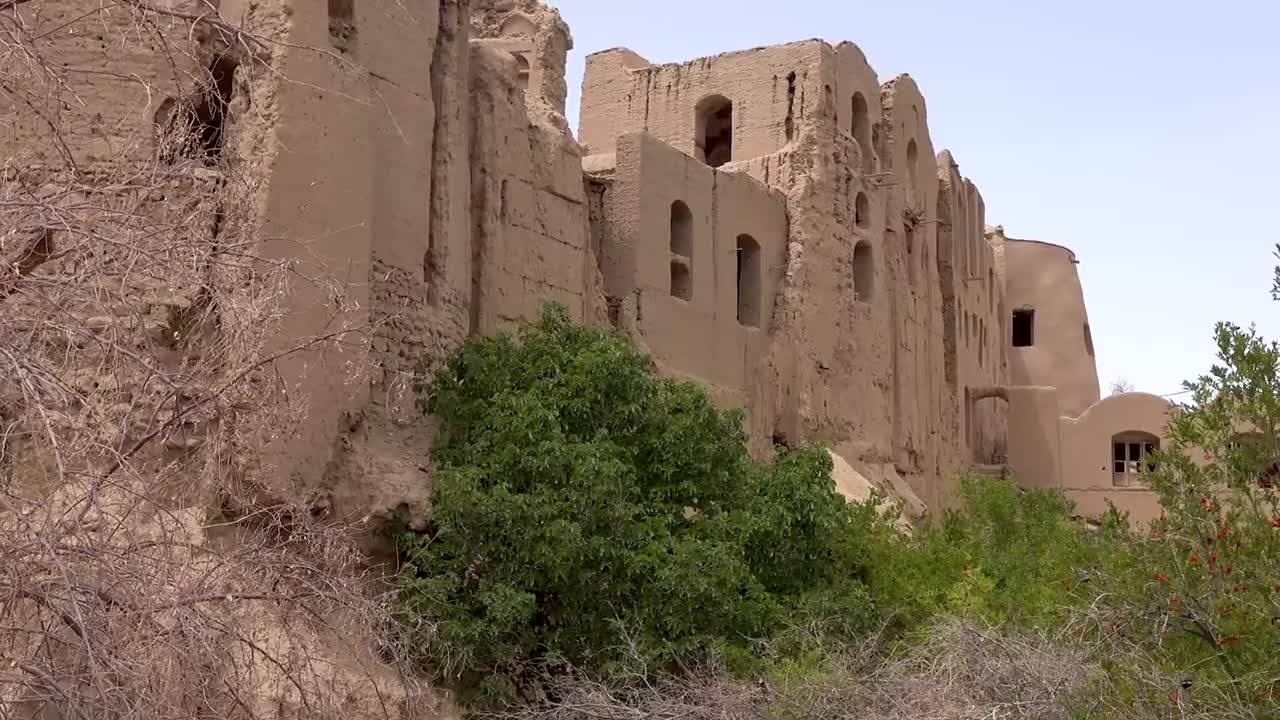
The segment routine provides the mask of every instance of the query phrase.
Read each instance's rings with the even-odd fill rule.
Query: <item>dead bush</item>
[[[284,358],[364,343],[364,330],[344,322],[344,288],[324,277],[303,277],[289,259],[264,256],[252,214],[254,179],[230,149],[246,86],[271,72],[271,40],[224,25],[208,2],[29,2],[0,2],[0,91],[10,126],[22,140],[0,170],[0,678],[0,718],[125,718],[406,717],[406,682],[383,661],[397,652],[381,640],[389,623],[388,594],[355,547],[360,524],[329,516],[310,498],[269,493],[256,482],[259,449],[290,433],[301,407],[281,381],[276,368]],[[132,129],[85,94],[85,78],[119,83],[155,102],[155,126]],[[281,326],[292,290],[303,283],[321,286],[331,319],[324,332],[298,338]],[[149,52],[166,71],[160,81],[111,63],[89,70],[59,54],[59,43],[100,43],[103,55]]]
[[[678,676],[638,678],[626,687],[610,687],[577,673],[560,674],[548,680],[543,701],[485,716],[503,720],[663,720],[689,719],[724,720],[773,718],[827,720],[969,720],[983,718],[1071,718],[1069,703],[1095,673],[1082,654],[1047,636],[1012,634],[954,619],[943,619],[900,652],[892,652],[875,637],[830,659],[819,668],[778,671],[771,680],[755,683],[736,681],[719,669],[705,669]]]

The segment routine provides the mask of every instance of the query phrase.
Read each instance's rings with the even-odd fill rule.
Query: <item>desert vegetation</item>
[[[819,447],[779,448],[770,463],[748,457],[738,414],[716,410],[698,386],[657,376],[649,360],[612,331],[581,327],[554,305],[517,333],[471,340],[420,387],[421,408],[442,421],[431,525],[423,532],[399,529],[401,620],[418,660],[480,712],[509,718],[734,717],[1206,717],[1270,717],[1275,712],[1280,608],[1280,520],[1274,506],[1275,419],[1280,413],[1280,349],[1246,329],[1224,323],[1215,329],[1220,362],[1186,387],[1189,398],[1171,421],[1168,447],[1154,456],[1146,474],[1167,510],[1153,526],[1134,529],[1114,507],[1100,522],[1082,522],[1056,492],[1019,490],[1011,481],[964,478],[961,507],[908,536],[896,532],[878,502],[848,503],[831,489],[829,457]]]
[[[1135,531],[1118,512],[1085,525],[1061,496],[988,479],[964,478],[961,507],[905,536],[875,498],[851,505],[832,491],[830,458],[820,446],[782,448],[764,461],[748,456],[740,415],[715,408],[701,387],[657,376],[650,361],[614,331],[577,325],[554,306],[515,334],[471,338],[440,367],[420,373],[420,409],[439,423],[428,526],[394,525],[395,585],[369,564],[364,525],[328,514],[308,493],[262,483],[261,450],[287,433],[302,406],[280,386],[275,365],[292,356],[368,347],[371,329],[346,323],[344,286],[264,252],[247,213],[252,179],[227,151],[247,83],[271,66],[272,39],[153,3],[130,0],[72,21],[112,26],[102,43],[155,43],[183,73],[184,96],[156,104],[156,126],[85,158],[71,133],[102,121],[72,93],[74,70],[49,59],[50,36],[31,30],[13,2],[0,2],[0,86],[13,106],[32,109],[52,154],[37,163],[8,157],[0,175],[0,698],[0,717],[101,719],[409,717],[434,714],[414,678],[426,676],[455,689],[477,715],[534,720],[593,718],[1280,718],[1280,515],[1275,507],[1280,348],[1245,327],[1217,326],[1218,364],[1194,381],[1147,476],[1163,500],[1165,516]],[[323,298],[321,332],[280,340],[288,296],[301,285]],[[350,382],[366,382],[358,353],[348,353]]]

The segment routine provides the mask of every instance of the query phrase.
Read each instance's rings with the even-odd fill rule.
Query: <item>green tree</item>
[[[865,536],[857,515],[831,488],[829,455],[818,447],[785,452],[768,467],[753,463],[746,451],[740,413],[718,411],[698,385],[656,376],[651,362],[617,333],[575,325],[562,307],[548,306],[539,322],[512,334],[470,339],[420,391],[421,407],[440,420],[430,526],[423,534],[400,529],[395,539],[404,559],[400,579],[405,619],[414,643],[449,680],[509,695],[529,675],[560,659],[610,677],[663,668],[718,650],[730,656],[750,655],[755,642],[778,634],[792,616],[836,618],[835,628],[850,633],[870,622],[872,612],[857,563],[866,561]]]
[[[1103,655],[1137,662],[1112,662],[1113,678],[1132,704],[1196,706],[1221,714],[1248,707],[1275,714],[1280,696],[1280,522],[1276,508],[1276,481],[1266,471],[1277,458],[1276,434],[1280,413],[1280,346],[1259,336],[1256,330],[1222,322],[1215,327],[1217,361],[1206,375],[1184,385],[1191,398],[1172,412],[1165,447],[1155,454],[1147,476],[1160,498],[1164,513],[1139,535],[1107,557],[1095,611],[1086,615],[1084,630],[1103,640]],[[1167,683],[1154,683],[1142,670],[1155,667],[1166,673]]]

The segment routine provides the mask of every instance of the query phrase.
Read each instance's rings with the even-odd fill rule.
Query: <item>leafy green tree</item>
[[[913,540],[874,544],[871,586],[875,597],[907,626],[919,625],[940,614],[978,618],[990,624],[1048,625],[1065,619],[1065,610],[1080,602],[1079,585],[1088,581],[1088,573],[1113,538],[1122,531],[1122,520],[1111,518],[1099,532],[1087,531],[1073,519],[1073,504],[1059,492],[1038,489],[1024,490],[1011,481],[968,476],[961,479],[961,506],[944,514],[941,524],[922,528]]]
[[[1139,660],[1112,663],[1113,678],[1130,703],[1200,708],[1223,714],[1249,707],[1275,717],[1280,697],[1280,527],[1273,462],[1279,457],[1276,436],[1280,415],[1280,346],[1262,338],[1253,330],[1222,322],[1214,328],[1218,360],[1206,375],[1184,385],[1191,398],[1172,413],[1166,447],[1156,453],[1147,477],[1159,495],[1164,512],[1149,528],[1106,558],[1097,601],[1081,629],[1103,639],[1104,656]],[[1168,676],[1166,684],[1153,683],[1140,670],[1156,666]]]
[[[797,617],[822,619],[838,632],[853,633],[871,621],[871,601],[860,581],[868,531],[859,526],[859,514],[832,491],[830,457],[818,447],[785,452],[770,466],[756,465],[746,452],[740,413],[716,410],[700,386],[657,376],[651,362],[617,333],[575,325],[562,307],[548,306],[539,322],[512,334],[470,339],[420,391],[422,409],[440,420],[430,526],[423,534],[401,528],[395,537],[403,559],[400,581],[406,626],[414,629],[412,640],[449,680],[508,696],[532,674],[560,659],[612,678],[673,666],[715,650],[729,657],[750,657],[755,643],[777,634]]]

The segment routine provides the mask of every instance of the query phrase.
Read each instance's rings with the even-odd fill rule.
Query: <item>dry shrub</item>
[[[263,256],[252,213],[254,180],[229,149],[233,113],[245,111],[244,85],[273,73],[268,39],[222,25],[206,0],[114,2],[0,2],[0,91],[22,144],[0,173],[0,686],[0,718],[126,718],[405,717],[406,682],[385,663],[396,651],[381,642],[390,623],[388,590],[366,566],[355,542],[363,529],[349,519],[328,517],[312,499],[269,491],[261,482],[257,450],[288,434],[303,406],[282,381],[277,365],[300,354],[341,353],[366,345],[364,329],[346,323],[344,289],[325,277],[303,277],[290,260]],[[156,126],[139,129],[102,120],[102,97],[84,96],[85,78],[139,83],[154,102]],[[172,73],[160,86],[127,63],[90,71],[59,56],[58,41],[96,35],[108,55],[149,49]],[[299,338],[282,325],[291,292],[303,282],[320,286],[330,320],[321,333]]]
[[[774,682],[748,683],[734,681],[721,671],[701,671],[679,676],[642,679],[625,688],[611,688],[577,674],[562,675],[548,683],[547,700],[487,716],[504,720],[727,720],[765,718],[891,720],[966,720],[984,718],[1071,718],[1067,702],[1094,673],[1082,655],[1045,636],[1007,633],[950,618],[937,623],[904,653],[889,653],[874,636],[861,647],[834,657],[823,670],[784,674]]]

